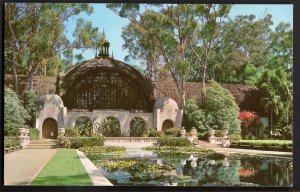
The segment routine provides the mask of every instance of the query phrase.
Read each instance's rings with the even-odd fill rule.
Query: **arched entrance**
[[[171,128],[174,128],[174,122],[171,120],[168,119],[164,121],[162,125],[162,130],[164,133],[167,129]]]
[[[46,120],[45,118],[42,128],[42,138],[45,139],[56,139],[58,134],[58,126],[56,120],[55,120],[51,118],[47,118]]]

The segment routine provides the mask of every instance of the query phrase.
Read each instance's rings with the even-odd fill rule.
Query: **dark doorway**
[[[57,139],[58,132],[58,128],[56,120],[55,120],[51,118],[47,118],[44,122],[42,128],[42,135],[43,139]]]
[[[174,128],[174,122],[170,120],[165,120],[163,123],[162,127],[162,131],[164,132],[168,129],[170,128]]]

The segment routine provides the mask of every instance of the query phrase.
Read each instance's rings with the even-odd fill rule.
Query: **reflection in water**
[[[292,167],[292,160],[286,159],[280,159],[263,157],[243,156],[230,156],[223,159],[215,159],[199,158],[195,155],[191,154],[189,155],[185,154],[178,156],[178,155],[162,153],[154,153],[151,158],[148,151],[147,153],[147,157],[144,156],[139,158],[125,156],[121,158],[132,159],[150,162],[161,166],[164,165],[168,165],[172,166],[172,170],[159,177],[142,177],[140,178],[132,177],[130,171],[122,170],[111,170],[109,171],[102,168],[101,169],[107,178],[115,185],[148,185],[171,186],[281,186],[293,186]]]

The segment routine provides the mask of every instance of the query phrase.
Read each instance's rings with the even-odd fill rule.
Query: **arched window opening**
[[[100,128],[99,130],[102,135],[109,137],[117,137],[121,136],[121,129],[119,120],[115,117],[109,116],[111,117],[108,117],[101,123]]]
[[[80,136],[81,136],[85,137],[84,136],[88,137],[91,136],[93,128],[93,122],[89,117],[85,116],[80,116],[77,120],[75,124],[75,128],[77,128],[79,132]]]
[[[131,120],[130,125],[130,136],[133,137],[140,137],[144,135],[146,133],[147,129],[147,124],[145,120],[143,118],[139,117],[135,117]]]

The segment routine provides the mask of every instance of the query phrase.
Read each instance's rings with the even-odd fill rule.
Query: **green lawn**
[[[72,149],[59,149],[56,153],[39,174],[34,180],[31,184],[34,185],[44,185],[48,186],[55,185],[62,185],[83,186],[88,186],[93,185],[91,180],[89,176],[86,172],[82,164],[78,155],[77,154],[76,150]]]
[[[281,144],[291,144],[294,142],[291,140],[240,140],[239,142],[255,143],[259,142],[267,144],[274,144],[272,143]]]

